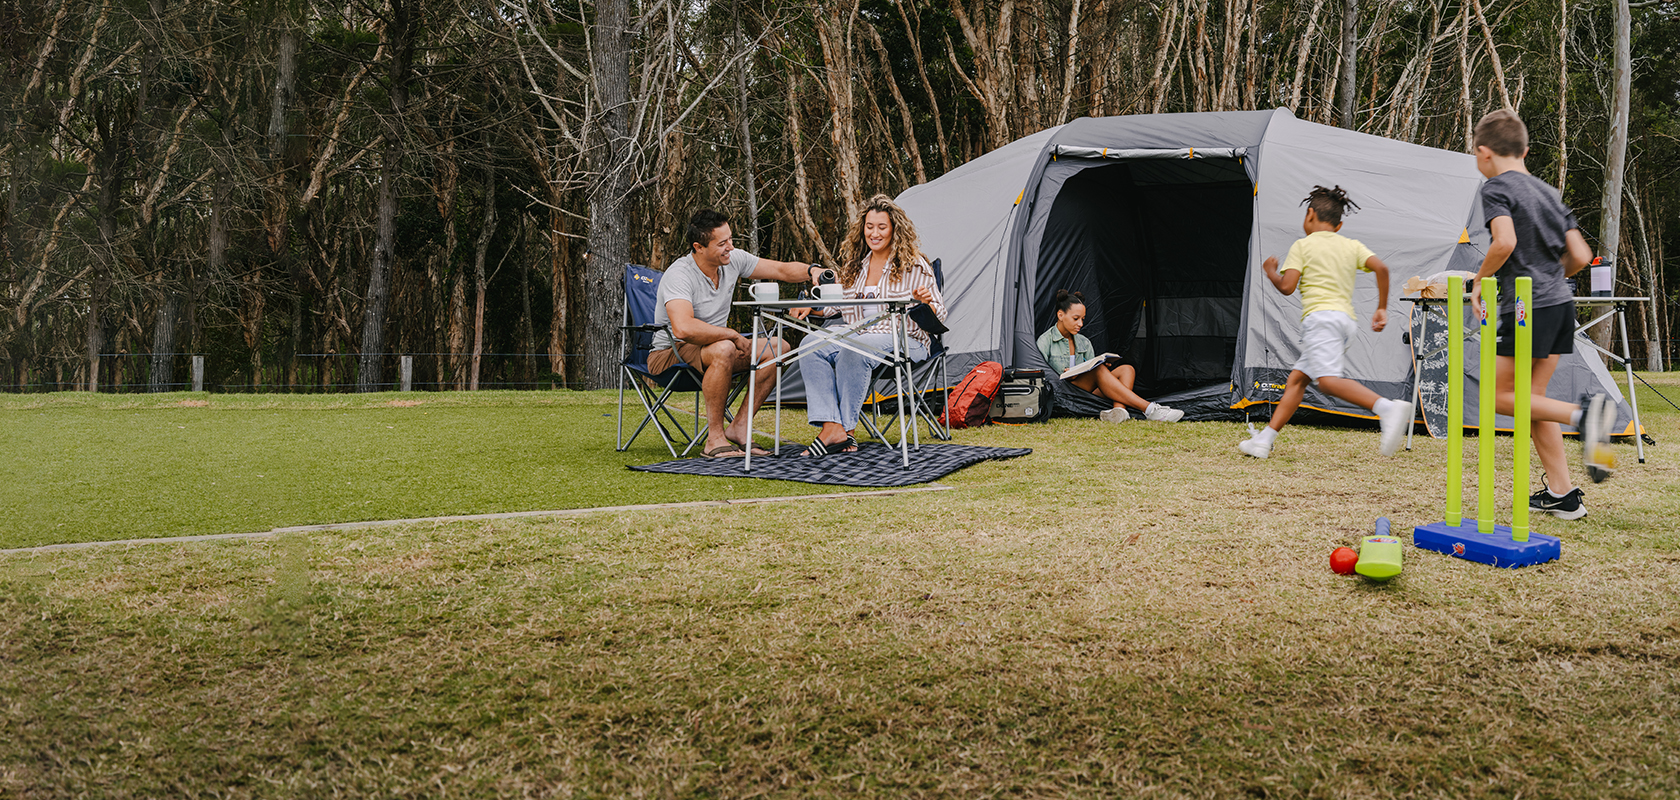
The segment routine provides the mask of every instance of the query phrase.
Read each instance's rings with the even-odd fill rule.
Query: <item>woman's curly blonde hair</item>
[[[836,268],[842,286],[851,286],[863,269],[864,259],[870,252],[863,234],[864,223],[870,211],[887,213],[892,229],[890,247],[891,261],[889,273],[883,278],[890,283],[898,283],[922,255],[916,230],[905,211],[884,194],[877,194],[868,200],[851,223],[845,239],[842,243],[840,256],[841,262]]]

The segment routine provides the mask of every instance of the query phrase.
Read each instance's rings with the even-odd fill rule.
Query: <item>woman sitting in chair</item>
[[[946,319],[947,311],[930,264],[920,251],[915,227],[903,210],[885,195],[875,195],[864,204],[842,244],[838,276],[846,298],[913,299],[930,307],[942,322]],[[801,357],[800,368],[807,391],[808,420],[821,430],[803,454],[813,456],[857,450],[854,434],[871,381],[872,369],[880,361],[831,342]],[[883,318],[845,341],[888,353],[893,349],[891,319]],[[908,356],[914,363],[928,358],[930,343],[928,334],[910,323]],[[844,320],[849,327],[880,314],[880,306],[843,306]]]
[[[1129,408],[1143,411],[1147,420],[1175,422],[1183,417],[1182,411],[1145,400],[1134,392],[1136,368],[1122,360],[1111,368],[1106,362],[1091,370],[1066,379],[1067,383],[1111,401],[1114,406],[1098,415],[1105,421],[1122,422],[1131,420]],[[1095,359],[1094,349],[1089,339],[1078,332],[1084,327],[1086,308],[1082,293],[1062,289],[1055,294],[1056,323],[1036,340],[1040,352],[1058,374],[1073,366]]]

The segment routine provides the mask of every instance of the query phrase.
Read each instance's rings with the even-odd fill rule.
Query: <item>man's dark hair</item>
[[[713,232],[719,227],[729,223],[729,217],[721,212],[711,209],[703,209],[692,215],[687,232],[688,240],[691,246],[698,244],[703,248],[711,242]]]
[[[1527,150],[1529,141],[1526,126],[1515,112],[1507,109],[1501,109],[1485,115],[1475,126],[1473,138],[1475,146],[1486,146],[1494,153],[1503,157],[1522,157]]]
[[[1313,210],[1320,221],[1332,225],[1340,225],[1344,215],[1360,207],[1348,198],[1346,192],[1338,185],[1333,188],[1327,188],[1316,185],[1308,196],[1301,202]]]

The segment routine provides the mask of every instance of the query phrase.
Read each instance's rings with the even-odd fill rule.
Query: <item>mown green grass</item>
[[[1237,456],[1241,425],[1071,422],[960,432],[963,443],[1034,446],[1033,456],[963,469],[938,493],[326,532],[233,542],[142,545],[0,556],[0,795],[132,797],[461,796],[616,797],[1672,797],[1680,794],[1680,465],[1669,452],[1680,435],[1680,414],[1646,394],[1647,426],[1659,441],[1644,466],[1621,444],[1622,472],[1587,491],[1592,514],[1576,523],[1537,518],[1537,530],[1565,537],[1563,561],[1511,572],[1408,550],[1405,573],[1385,586],[1330,573],[1326,557],[1388,515],[1399,533],[1438,516],[1445,448],[1431,439],[1389,460],[1376,457],[1374,430],[1290,427],[1266,463]],[[1680,400],[1680,374],[1647,377]]]
[[[708,479],[632,472],[623,467],[670,459],[655,431],[645,432],[626,453],[615,452],[615,397],[610,393],[488,393],[465,395],[417,393],[346,396],[132,395],[0,395],[0,549],[51,543],[260,531],[297,525],[830,492],[834,488],[778,481]],[[807,435],[802,425],[783,437]]]

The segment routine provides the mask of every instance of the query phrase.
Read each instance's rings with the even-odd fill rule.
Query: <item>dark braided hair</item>
[[[1055,307],[1057,312],[1066,312],[1075,304],[1083,305],[1085,304],[1082,292],[1070,292],[1065,289],[1059,289],[1055,295]]]
[[[1359,209],[1358,205],[1348,198],[1347,193],[1338,185],[1331,189],[1316,184],[1308,197],[1303,200],[1301,204],[1308,205],[1315,212],[1319,220],[1331,225],[1341,225],[1343,215]]]

